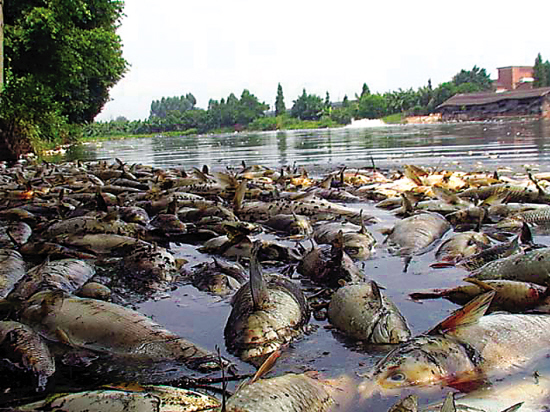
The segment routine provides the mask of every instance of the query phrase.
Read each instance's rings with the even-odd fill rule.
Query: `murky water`
[[[526,167],[550,170],[550,153],[547,140],[550,136],[550,124],[542,122],[450,124],[448,125],[398,126],[361,129],[345,129],[199,136],[195,137],[131,139],[113,141],[73,148],[67,155],[68,159],[96,160],[120,158],[123,162],[149,164],[159,167],[199,167],[206,163],[214,169],[239,166],[242,161],[276,167],[295,164],[317,171],[343,166],[371,166],[397,168],[408,163],[423,166],[438,165],[443,168],[488,169],[511,167],[520,170]],[[461,283],[467,272],[455,268],[438,270],[428,267],[434,260],[434,251],[414,258],[407,273],[403,273],[403,259],[388,254],[379,230],[392,226],[396,218],[387,211],[376,209],[373,202],[348,205],[378,217],[380,222],[368,228],[378,240],[375,256],[361,264],[366,275],[384,287],[387,295],[395,302],[407,319],[414,334],[426,331],[448,315],[456,306],[444,300],[435,300],[418,303],[410,300],[407,295],[413,291],[454,286]],[[223,329],[230,310],[229,300],[207,295],[188,285],[173,291],[166,298],[141,304],[138,309],[175,332],[213,351],[217,345],[225,356],[235,362],[241,372],[253,371],[252,367],[227,354],[223,338]],[[316,370],[329,377],[347,374],[359,383],[359,375],[386,353],[389,348],[366,346],[352,341],[327,327],[328,322],[312,320],[315,330],[291,346],[277,362],[276,373]],[[400,397],[376,397],[364,400],[352,392],[349,404],[343,409],[351,411],[384,411]],[[185,257],[191,266],[206,259],[192,245],[173,246],[178,256]],[[443,397],[445,390],[426,393],[420,392],[422,404]],[[548,237],[536,237],[535,242],[550,244]],[[531,370],[521,372],[528,375]]]

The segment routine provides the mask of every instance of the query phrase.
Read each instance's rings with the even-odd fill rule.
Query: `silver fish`
[[[10,292],[14,289],[16,285],[26,274],[26,266],[23,258],[19,252],[11,249],[0,249],[0,299],[7,297]]]
[[[258,258],[261,242],[257,241],[254,245],[250,259],[250,281],[242,286],[232,299],[232,309],[224,330],[225,341],[229,351],[236,354],[243,360],[255,363],[262,362],[263,358],[300,335],[309,320],[310,314],[307,302],[299,286],[285,278],[275,275],[265,279]]]
[[[32,327],[48,340],[64,343],[71,346],[148,362],[177,361],[192,369],[214,369],[219,367],[216,355],[205,350],[163,327],[149,318],[133,310],[108,302],[92,299],[74,297],[60,291],[47,291],[37,293],[29,300],[21,315],[21,320]]]
[[[410,338],[411,333],[406,321],[398,309],[387,297],[383,296],[378,286],[373,280],[366,283],[347,285],[340,288],[333,294],[328,309],[328,318],[331,324],[350,337],[371,343],[382,344],[404,342]]]
[[[233,396],[226,403],[226,412],[260,412],[269,411],[292,412],[323,412],[328,411],[334,403],[334,400],[323,383],[304,374],[297,374],[289,373],[284,375],[267,379],[262,379],[250,384],[241,386]]]

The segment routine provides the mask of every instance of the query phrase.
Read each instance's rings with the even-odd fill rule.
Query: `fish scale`
[[[535,283],[541,285],[547,285],[550,278],[550,248],[541,248],[522,253],[515,254],[510,256],[486,263],[484,266],[472,272],[471,277],[481,280],[500,279],[515,280]]]

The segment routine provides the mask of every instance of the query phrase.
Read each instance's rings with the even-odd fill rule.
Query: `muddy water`
[[[526,167],[545,171],[550,169],[550,155],[547,140],[550,136],[550,128],[547,123],[533,122],[479,123],[463,125],[437,125],[386,127],[371,129],[344,129],[172,138],[130,139],[80,147],[67,154],[68,159],[96,160],[103,159],[111,161],[116,157],[128,163],[151,164],[158,167],[189,167],[207,164],[216,169],[239,166],[242,160],[275,167],[296,163],[316,172],[345,165],[357,166],[374,164],[379,167],[398,168],[407,163],[451,168],[494,170],[498,167],[522,170]],[[378,217],[380,222],[370,227],[378,242],[374,256],[361,264],[366,275],[380,284],[406,317],[414,334],[425,331],[447,316],[456,306],[444,300],[433,300],[420,303],[411,301],[407,296],[412,291],[455,286],[468,274],[462,269],[433,269],[428,266],[434,261],[434,250],[413,259],[407,273],[403,273],[403,260],[387,253],[380,230],[392,226],[396,218],[387,211],[376,209],[373,202],[347,205]],[[219,347],[224,355],[236,364],[240,372],[245,373],[254,369],[226,352],[223,337],[223,329],[230,311],[229,300],[202,293],[190,286],[182,286],[162,298],[140,304],[138,309],[175,332],[212,350]],[[348,339],[328,327],[328,322],[312,320],[313,331],[292,345],[278,360],[275,374],[316,370],[329,379],[346,374],[357,384],[362,379],[358,377],[388,351],[388,347],[366,346]],[[378,395],[366,400],[361,399],[352,387],[347,395],[349,402],[338,410],[355,411],[386,411],[400,395],[383,397]],[[211,258],[199,253],[193,245],[172,246],[178,257],[186,258],[191,266]],[[423,404],[443,398],[447,389],[417,392]],[[535,242],[550,244],[550,238],[538,236]],[[517,372],[526,376],[533,372],[534,367]],[[538,369],[549,366],[538,364]]]

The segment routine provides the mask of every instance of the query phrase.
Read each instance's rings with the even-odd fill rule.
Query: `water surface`
[[[158,167],[200,167],[205,163],[213,169],[238,168],[243,160],[248,164],[260,164],[276,168],[295,164],[318,172],[343,166],[356,167],[373,165],[384,168],[398,168],[407,163],[453,169],[459,168],[492,170],[509,168],[522,171],[526,169],[550,170],[550,153],[547,146],[550,135],[550,125],[546,122],[511,122],[394,126],[358,129],[344,128],[337,129],[173,137],[159,137],[118,140],[86,145],[71,149],[65,158],[70,159],[113,161],[115,157],[127,163],[149,164]],[[464,270],[454,268],[441,270],[432,269],[429,265],[435,260],[433,251],[414,258],[407,273],[403,273],[402,258],[390,255],[383,244],[384,238],[380,231],[393,225],[396,219],[391,213],[375,208],[373,202],[348,205],[378,217],[380,222],[368,228],[379,241],[373,258],[361,263],[367,277],[376,281],[385,288],[385,293],[395,302],[407,319],[414,334],[423,333],[446,317],[456,306],[444,300],[413,302],[407,297],[410,292],[423,289],[449,287],[459,284],[467,274]],[[177,289],[163,299],[143,303],[137,308],[175,332],[212,350],[217,347],[244,372],[253,371],[252,367],[227,354],[223,338],[223,329],[231,308],[229,300],[204,294],[188,285]],[[276,373],[316,370],[331,378],[345,373],[359,383],[359,376],[387,352],[388,348],[368,346],[350,340],[329,328],[327,322],[312,320],[314,331],[289,347],[278,361]],[[352,402],[344,410],[360,410],[385,411],[400,396],[380,397],[362,400],[352,392]],[[176,254],[187,259],[192,266],[211,257],[200,254],[193,245],[171,245]],[[427,393],[420,391],[422,403],[442,398],[446,389]],[[548,237],[539,236],[534,240],[539,243],[550,243]],[[534,366],[520,373],[527,375],[534,371]]]

